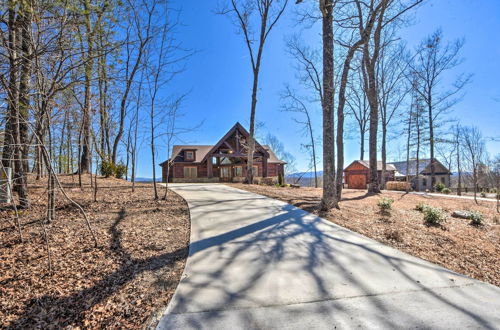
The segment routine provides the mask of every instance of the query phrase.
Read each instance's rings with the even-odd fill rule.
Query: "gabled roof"
[[[419,174],[426,173],[430,172],[431,159],[419,159],[418,164],[419,170]],[[400,161],[398,162],[389,163],[396,167],[397,170],[401,175],[406,176],[407,174],[407,161]],[[409,159],[408,174],[412,176],[416,175],[417,163],[417,159]],[[438,170],[435,173],[450,173],[449,169],[448,169],[440,162],[436,159],[434,159],[435,166]]]
[[[174,145],[172,149],[171,158],[169,158],[177,162],[184,162],[184,155],[182,151],[187,150],[195,150],[195,161],[189,161],[189,163],[201,163],[207,159],[208,154],[212,153],[218,149],[224,142],[228,138],[237,130],[243,135],[248,138],[249,134],[247,130],[239,123],[237,122],[225,135],[216,145]],[[256,147],[259,151],[268,156],[268,163],[286,164],[287,163],[279,159],[269,146],[259,144],[256,140]],[[163,165],[168,161],[166,161],[159,164],[161,166]]]
[[[237,131],[239,131],[244,137],[248,138],[250,135],[248,131],[238,122],[219,140],[219,141],[205,156],[202,160],[203,161],[209,156],[207,155],[214,153],[217,149],[221,147],[225,140],[226,141],[233,134]],[[261,152],[265,155],[269,157],[269,153],[255,140],[255,151],[259,150]]]
[[[202,161],[202,160],[208,152],[213,146],[211,145],[174,145],[172,149],[171,159],[182,158],[182,160],[184,156],[181,152],[184,150],[194,150],[195,152],[195,157],[194,161],[189,161],[189,162],[193,163],[198,163]],[[162,165],[163,163],[159,164]]]
[[[388,163],[386,163],[386,167],[385,170],[388,171],[395,171],[396,169],[392,164]],[[358,162],[368,168],[370,167],[369,161],[367,160],[359,160]],[[377,171],[382,171],[383,166],[382,161],[377,161]]]
[[[346,169],[354,163],[356,163],[356,162],[362,165],[367,168],[369,168],[370,167],[369,162],[368,160],[354,160],[350,165],[346,167]],[[386,171],[396,171],[396,168],[392,165],[388,163],[386,163]],[[383,167],[382,165],[382,161],[377,161],[377,171],[381,171]]]

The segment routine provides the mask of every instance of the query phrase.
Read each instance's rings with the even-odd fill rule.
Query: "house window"
[[[252,167],[253,169],[253,175],[255,176],[259,176],[258,167],[259,166],[254,166]]]
[[[440,178],[441,182],[441,183],[445,184],[445,178],[443,177]]]
[[[185,151],[185,160],[191,161],[194,160],[194,151]]]
[[[197,167],[184,167],[184,178],[197,178]]]
[[[427,185],[427,179],[423,178],[425,179],[422,179],[422,185],[425,186]]]
[[[243,170],[242,166],[238,166],[234,167],[234,172],[236,177],[242,177],[243,175]]]

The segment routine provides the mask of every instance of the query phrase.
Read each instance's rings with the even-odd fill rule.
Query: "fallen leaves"
[[[60,176],[68,194],[82,205],[89,216],[99,241],[99,247],[95,248],[79,211],[60,196],[57,201],[57,219],[47,227],[53,261],[54,274],[48,273],[46,252],[43,237],[37,220],[42,219],[45,213],[44,187],[31,185],[30,192],[33,202],[32,209],[21,216],[25,243],[19,242],[15,229],[6,221],[0,221],[0,328],[140,328],[157,309],[165,306],[173,294],[183,270],[189,241],[189,218],[187,205],[178,195],[170,192],[168,201],[153,201],[152,196],[152,186],[148,184],[136,184],[135,192],[131,192],[131,184],[123,180],[98,178],[98,202],[94,203],[89,177],[84,177],[84,190],[77,187],[73,176]],[[0,211],[0,219],[12,216],[10,210]]]

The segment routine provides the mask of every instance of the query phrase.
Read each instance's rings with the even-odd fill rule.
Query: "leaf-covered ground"
[[[189,240],[189,215],[186,203],[176,193],[170,192],[168,201],[153,201],[152,184],[137,184],[135,192],[131,192],[131,184],[123,180],[98,178],[97,202],[93,202],[89,177],[85,175],[83,191],[78,187],[78,176],[60,176],[68,194],[82,205],[87,212],[98,239],[99,246],[95,248],[80,212],[58,193],[57,202],[57,219],[47,227],[53,270],[49,272],[46,246],[40,221],[45,216],[46,192],[43,180],[30,184],[30,195],[33,201],[32,209],[21,212],[21,219],[24,242],[20,242],[17,232],[12,225],[14,211],[4,208],[0,214],[0,328],[139,328],[152,323],[171,298],[182,273],[187,255]]]
[[[337,224],[416,256],[470,277],[500,286],[500,215],[496,211],[496,203],[481,201],[476,205],[473,200],[469,200],[424,196],[387,192],[377,195],[368,195],[363,191],[345,189],[343,195],[343,199],[340,204],[340,210],[335,209],[327,213],[320,213],[318,208],[322,192],[321,188],[286,188],[255,185],[231,184],[231,186],[281,200],[313,213],[319,214],[323,217]],[[418,203],[444,209],[449,217],[442,227],[429,226],[424,223],[422,214],[414,209]],[[453,218],[449,215],[456,210],[475,210],[484,214],[484,226],[472,226],[470,220]],[[388,197],[394,200],[390,214],[381,215],[377,203],[381,197]]]

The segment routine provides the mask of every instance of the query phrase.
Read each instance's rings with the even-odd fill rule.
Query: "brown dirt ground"
[[[496,204],[492,202],[480,201],[478,206],[471,200],[421,196],[394,192],[384,192],[378,195],[367,195],[365,191],[345,189],[343,193],[343,198],[340,204],[340,210],[335,209],[327,213],[320,213],[318,207],[322,192],[321,188],[285,188],[270,186],[235,184],[229,184],[234,187],[260,194],[283,201],[319,215],[335,223],[413,255],[474,278],[500,286],[500,215],[496,211]],[[442,227],[427,226],[424,222],[422,214],[414,209],[419,202],[427,205],[444,209],[450,215]],[[470,224],[470,220],[454,218],[450,216],[454,210],[477,210],[485,216],[484,225],[478,227]],[[394,201],[390,215],[380,215],[377,203],[381,197],[391,197]]]
[[[77,176],[60,176],[68,194],[82,205],[88,214],[99,241],[99,247],[95,248],[81,214],[58,193],[57,204],[57,219],[47,226],[54,273],[48,271],[47,253],[39,219],[43,219],[46,200],[45,180],[30,184],[30,190],[33,205],[31,209],[23,212],[21,218],[24,243],[20,242],[17,232],[7,220],[13,218],[13,211],[4,207],[0,212],[0,328],[88,328],[92,329],[113,328],[140,328],[154,321],[156,315],[170,300],[181,276],[187,255],[189,240],[189,215],[187,206],[183,199],[174,193],[169,193],[169,201],[152,201],[152,184],[137,184],[135,192],[131,192],[131,184],[123,180],[98,178],[98,202],[92,202],[89,176],[83,178],[85,183],[83,191],[76,184]]]

